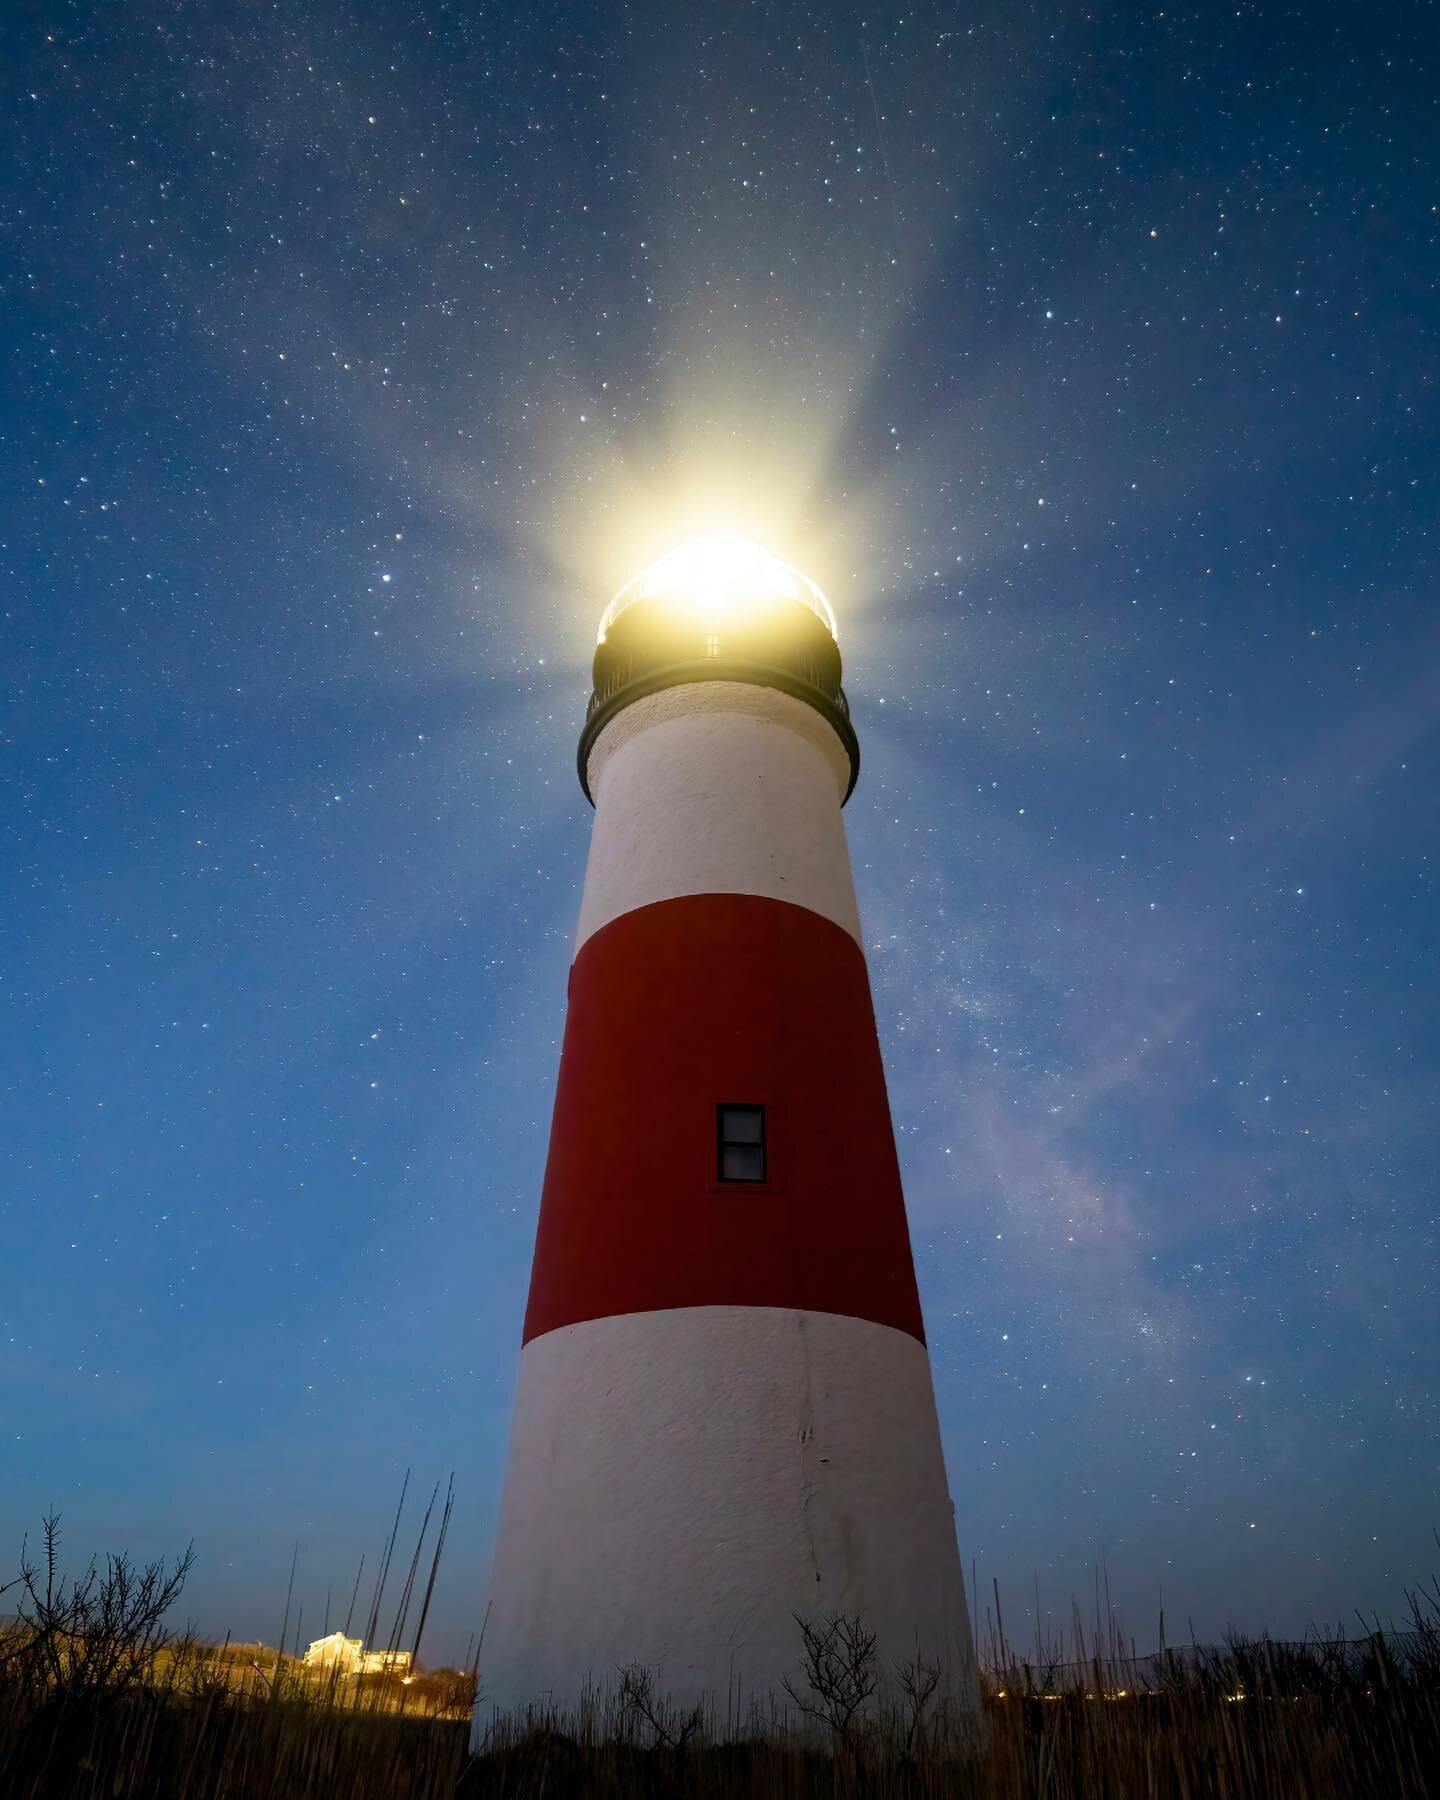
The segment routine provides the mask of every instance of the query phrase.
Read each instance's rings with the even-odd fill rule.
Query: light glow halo
[[[603,644],[612,624],[630,605],[645,599],[662,599],[694,610],[704,621],[717,621],[737,607],[752,607],[777,598],[798,601],[814,613],[838,642],[838,633],[833,609],[819,586],[792,565],[776,557],[751,540],[721,536],[699,536],[683,542],[629,580],[615,595],[599,621],[598,642]]]

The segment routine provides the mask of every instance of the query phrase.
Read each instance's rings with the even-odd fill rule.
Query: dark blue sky
[[[133,4],[5,9],[0,547],[6,683],[0,971],[0,1546],[58,1507],[73,1550],[199,1551],[188,1602],[204,1629],[276,1635],[293,1541],[307,1623],[373,1558],[406,1465],[423,1488],[455,1468],[458,1504],[430,1651],[457,1655],[480,1620],[589,817],[572,769],[595,619],[620,579],[697,524],[745,529],[820,578],[836,606],[865,767],[848,813],[964,1556],[1023,1635],[1035,1594],[1062,1624],[1104,1552],[1114,1599],[1147,1647],[1162,1594],[1170,1633],[1391,1614],[1429,1559],[1437,1490],[1436,1105],[1440,1036],[1433,858],[1440,765],[1440,619],[1435,602],[1440,183],[1432,6],[797,7]]]

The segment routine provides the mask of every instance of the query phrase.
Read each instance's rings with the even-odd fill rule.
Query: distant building
[[[412,1654],[406,1651],[365,1650],[362,1640],[347,1637],[340,1631],[309,1643],[303,1659],[304,1666],[351,1675],[393,1672],[409,1674]]]

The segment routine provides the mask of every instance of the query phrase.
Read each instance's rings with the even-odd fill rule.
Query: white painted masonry
[[[572,1703],[588,1678],[613,1684],[619,1661],[645,1664],[672,1697],[712,1695],[721,1721],[742,1718],[798,1671],[800,1636],[793,1613],[858,1612],[878,1633],[881,1671],[917,1650],[942,1662],[951,1703],[970,1717],[977,1704],[973,1652],[926,1348],[911,1335],[867,1320],[775,1308],[701,1307],[605,1317],[552,1331],[529,1342],[523,1353],[481,1677],[487,1704],[508,1708],[546,1698]]]
[[[629,705],[602,731],[591,753],[587,773],[596,813],[577,937],[577,950],[605,924],[638,906],[690,894],[743,893],[788,900],[830,918],[860,942],[860,928],[840,806],[849,778],[849,760],[835,732],[811,706],[775,689],[732,682],[705,682],[670,688]]]

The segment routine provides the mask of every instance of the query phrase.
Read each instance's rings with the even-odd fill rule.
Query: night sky
[[[480,1623],[590,815],[573,773],[596,619],[621,580],[693,529],[738,529],[806,568],[834,601],[864,764],[848,816],[965,1566],[1000,1584],[1013,1637],[1092,1605],[1097,1563],[1142,1649],[1163,1599],[1169,1636],[1400,1613],[1402,1584],[1434,1570],[1440,1464],[1435,827],[1440,755],[1440,614],[1435,603],[1440,283],[1436,9],[1423,5],[924,6],[429,4],[21,4],[5,7],[0,508],[4,804],[0,827],[0,1566],[54,1506],[72,1552],[199,1553],[185,1603],[203,1630],[276,1639],[294,1541],[306,1639],[342,1616],[361,1551],[375,1559],[406,1467],[423,1493],[454,1468],[459,1499],[428,1653],[457,1656]]]

